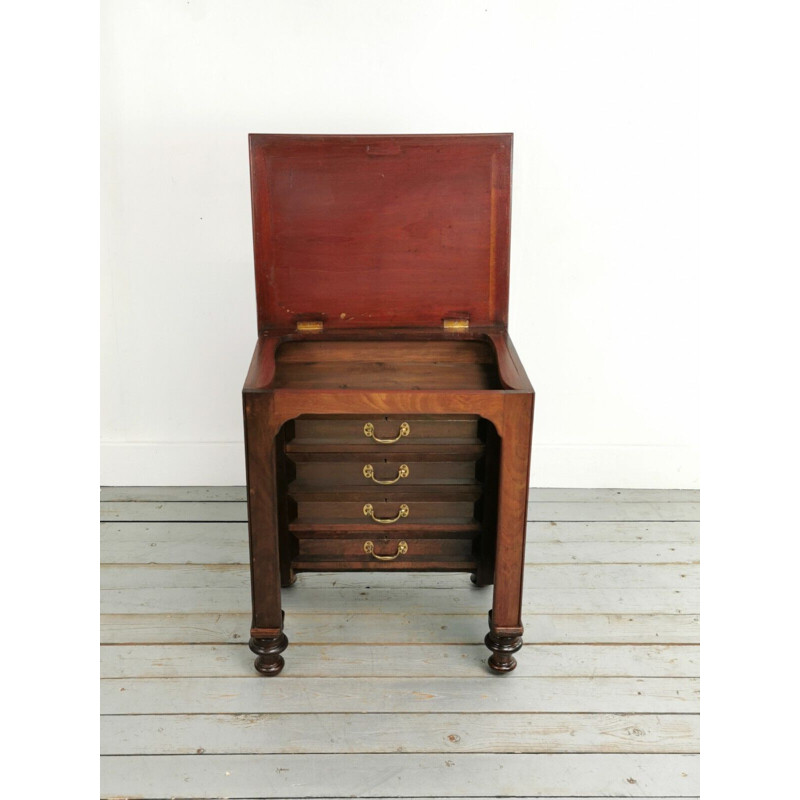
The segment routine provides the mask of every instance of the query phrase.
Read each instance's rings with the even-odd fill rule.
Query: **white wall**
[[[240,391],[256,332],[246,133],[392,133],[513,131],[515,135],[510,330],[537,391],[532,485],[695,488],[698,482],[696,236],[697,23],[695,2],[621,0],[482,2],[344,0],[107,0],[102,4],[103,484],[237,484],[244,480]]]

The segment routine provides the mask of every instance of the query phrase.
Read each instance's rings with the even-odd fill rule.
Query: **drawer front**
[[[294,461],[294,473],[297,484],[310,487],[330,487],[341,486],[354,487],[395,486],[399,487],[438,484],[442,485],[471,483],[476,480],[476,465],[474,461],[422,461],[401,457],[383,458],[379,457],[371,458],[364,457],[357,460],[339,461]]]
[[[382,534],[374,535],[369,532],[339,536],[329,535],[322,532],[297,537],[297,552],[294,562],[297,569],[349,569],[362,570],[385,569],[469,569],[475,564],[474,535],[441,536],[428,538],[413,537],[394,533],[389,537]]]
[[[311,418],[294,420],[294,435],[286,449],[291,451],[293,445],[310,445],[316,442],[322,444],[361,445],[371,445],[377,448],[425,448],[439,444],[445,445],[454,441],[466,444],[479,443],[478,428],[478,418],[455,419],[375,416],[368,418],[341,418],[335,419]]]
[[[293,525],[346,524],[364,529],[373,529],[385,537],[387,528],[391,526],[393,535],[407,525],[435,524],[442,525],[471,525],[476,521],[474,500],[411,500],[404,500],[400,494],[395,494],[397,500],[365,495],[363,499],[341,501],[296,499],[296,516]]]

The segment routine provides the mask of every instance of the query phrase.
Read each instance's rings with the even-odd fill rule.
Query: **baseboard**
[[[534,445],[532,457],[531,485],[539,487],[699,489],[699,449],[690,446],[550,445]],[[167,442],[106,442],[101,445],[101,483],[108,486],[167,485],[242,485],[245,481],[243,442],[175,443]]]

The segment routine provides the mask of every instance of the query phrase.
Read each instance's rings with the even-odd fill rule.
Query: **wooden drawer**
[[[426,450],[439,447],[480,449],[482,443],[479,434],[479,417],[456,418],[399,416],[375,416],[368,418],[331,418],[315,417],[295,419],[287,433],[286,451],[290,453],[297,452],[329,452],[342,449],[380,452],[387,454],[395,450]]]
[[[410,525],[471,525],[476,521],[475,501],[471,499],[456,499],[432,498],[418,499],[395,494],[396,499],[364,493],[357,499],[327,500],[296,498],[296,515],[290,526],[312,524],[345,524],[360,530],[374,530],[376,534],[387,535],[386,531],[390,526],[392,535]],[[377,522],[373,519],[396,520],[392,523]]]
[[[476,484],[476,463],[474,459],[458,461],[441,461],[421,460],[422,455],[409,454],[406,458],[401,455],[384,458],[377,454],[357,454],[361,457],[344,460],[341,456],[335,460],[326,461],[314,460],[292,462],[295,483],[308,488],[341,486],[371,488],[389,485],[400,487],[424,485]]]
[[[476,534],[465,531],[445,533],[441,532],[427,536],[411,532],[403,533],[393,531],[391,536],[386,536],[383,532],[343,533],[324,531],[300,533],[297,537],[296,553],[293,563],[295,570],[347,569],[352,570],[373,570],[472,569],[476,562],[474,553]],[[364,548],[369,541],[374,555]]]

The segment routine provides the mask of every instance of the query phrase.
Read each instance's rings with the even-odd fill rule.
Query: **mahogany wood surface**
[[[364,477],[364,467],[372,465],[374,477],[379,480],[398,480],[394,486],[410,487],[431,485],[436,486],[446,486],[452,484],[470,484],[476,481],[476,462],[451,460],[441,461],[424,461],[414,456],[393,455],[390,459],[379,453],[365,456],[359,453],[356,460],[343,460],[348,454],[342,452],[342,461],[296,461],[293,466],[298,486],[309,488],[334,484],[341,487],[368,486],[371,481]],[[402,465],[407,468],[407,477],[397,479]]]
[[[429,440],[429,447],[436,447],[438,451],[420,452],[420,444],[399,442],[394,449],[395,454],[414,454],[422,460],[441,460],[459,457],[474,458],[480,456],[484,449],[483,444],[475,440],[439,438]],[[286,452],[291,454],[293,459],[299,459],[308,454],[317,454],[320,458],[325,454],[333,454],[338,457],[343,457],[349,454],[368,459],[385,451],[373,443],[358,441],[352,444],[343,444],[339,442],[327,440],[309,440],[307,441],[293,441],[286,444]]]
[[[454,502],[479,499],[483,492],[483,483],[478,481],[462,481],[445,484],[433,483],[422,485],[402,485],[378,486],[369,482],[362,476],[362,486],[344,486],[340,483],[322,487],[305,485],[295,481],[289,484],[287,490],[288,495],[297,502],[322,502],[359,501],[378,503],[382,501],[389,503],[398,502],[402,500],[419,503]]]
[[[372,541],[375,545],[375,552],[380,555],[391,556],[395,554],[400,541],[406,541],[409,545],[408,553],[397,559],[395,569],[399,566],[406,568],[411,564],[420,560],[434,561],[432,557],[453,556],[469,557],[472,551],[472,537],[466,536],[443,538],[414,538],[398,531],[387,537],[382,534],[366,532],[356,537],[328,538],[317,536],[298,537],[299,549],[297,559],[301,561],[308,556],[326,556],[328,561],[333,560],[348,562],[353,561],[374,564],[376,560],[365,552],[363,546],[366,541]]]
[[[505,324],[507,315],[510,224],[511,134],[440,136],[302,136],[250,134],[250,157],[259,331],[290,325],[301,319],[323,319],[329,328],[376,326],[439,326],[445,317],[466,318],[476,325]]]
[[[352,339],[348,341],[305,341],[282,344],[276,353],[276,360],[285,363],[333,362],[352,361],[370,363],[388,361],[401,362],[409,360],[421,363],[471,363],[494,364],[495,359],[491,348],[487,342],[477,341],[398,341]]]
[[[259,672],[272,675],[281,671],[286,646],[279,592],[302,570],[467,571],[478,586],[495,584],[488,636],[489,666],[497,672],[513,670],[522,635],[521,605],[527,490],[534,392],[507,333],[511,139],[509,135],[380,137],[259,136],[251,136],[251,165],[259,334],[244,389],[253,616],[251,645]],[[313,332],[295,330],[296,323],[313,319],[324,326]],[[445,318],[470,323],[467,329],[445,329]],[[364,551],[365,541],[373,542],[373,554]]]
[[[377,452],[389,454],[396,448],[409,448],[419,444],[427,451],[432,444],[440,440],[462,440],[467,443],[479,443],[478,416],[455,418],[442,416],[422,417],[408,415],[376,415],[366,420],[362,417],[344,417],[340,415],[333,418],[299,418],[294,421],[289,435],[291,444],[300,444],[310,440],[315,442],[333,441],[341,445],[368,445]],[[408,425],[408,434],[399,439],[390,450],[364,433],[365,422],[373,425],[375,437],[384,438],[395,438],[404,422]]]
[[[275,355],[276,371],[273,383],[274,388],[383,388],[437,389],[458,388],[487,389],[499,388],[499,379],[490,345],[483,341],[441,342],[429,350],[427,342],[351,342],[336,342],[331,354],[327,356],[322,342],[285,342],[278,347]]]
[[[420,501],[398,494],[398,500],[376,499],[375,493],[365,493],[364,497],[351,501],[344,500],[325,502],[302,501],[297,502],[297,522],[301,524],[308,523],[322,523],[359,525],[366,519],[362,511],[364,503],[372,503],[376,517],[388,519],[396,516],[402,500],[408,500],[407,504],[410,508],[410,514],[422,524],[439,522],[449,524],[469,524],[475,517],[474,502],[469,500],[459,501],[454,500]],[[405,519],[392,525],[392,531],[403,531]],[[384,527],[381,523],[372,522],[372,528],[379,531]]]

